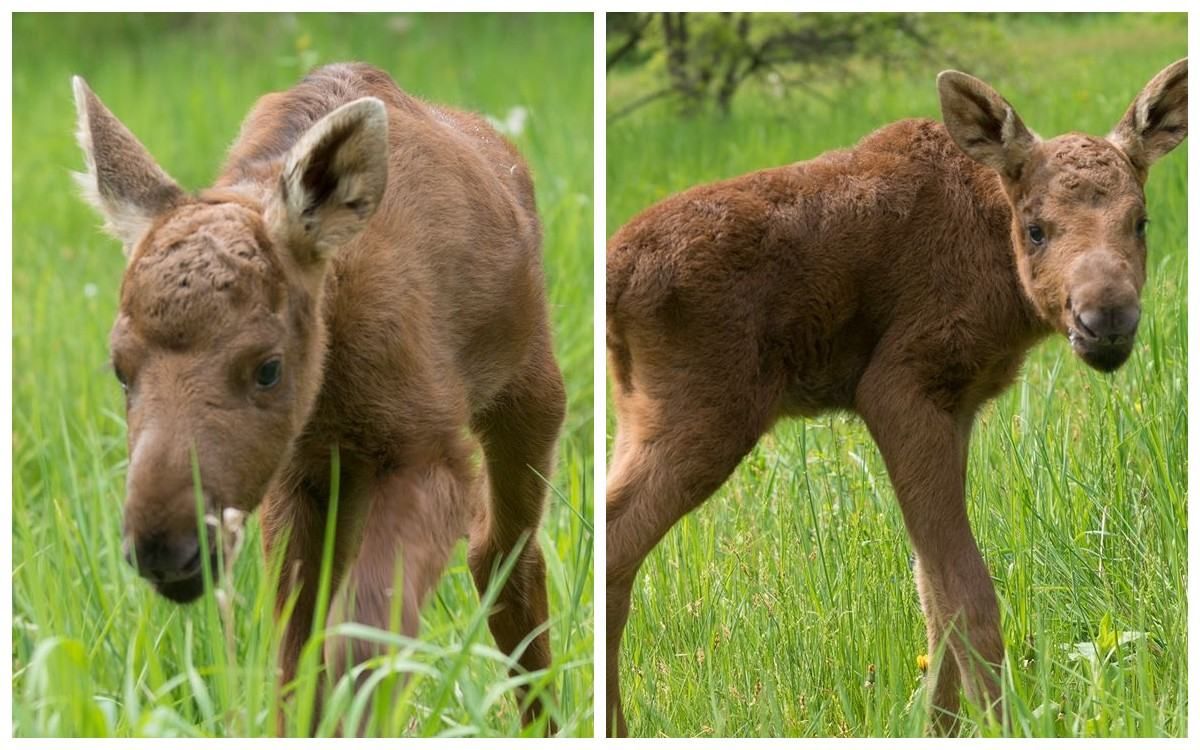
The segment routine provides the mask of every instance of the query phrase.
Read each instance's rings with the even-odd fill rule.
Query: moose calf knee
[[[328,635],[324,648],[325,662],[334,685],[356,667],[380,656],[386,653],[387,647],[376,642],[336,635]]]
[[[533,608],[537,602],[545,600],[545,560],[536,539],[530,532],[519,551],[507,579],[503,584],[499,598],[502,605],[510,606],[514,603]],[[476,583],[480,596],[485,595],[488,587],[491,583],[493,574],[505,566],[507,556],[512,554],[517,544],[504,548],[491,540],[484,540],[470,548],[468,555],[468,564]]]

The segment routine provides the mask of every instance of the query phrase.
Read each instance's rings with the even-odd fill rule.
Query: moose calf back
[[[753,362],[779,413],[815,414],[830,408],[852,409],[858,382],[881,338],[922,330],[947,366],[976,371],[994,364],[1008,337],[1028,334],[1032,324],[1013,282],[1015,266],[1009,243],[1009,211],[994,176],[959,150],[939,122],[910,119],[882,128],[852,149],[827,153],[811,161],[762,171],[686,191],[648,209],[623,227],[610,241],[608,256],[608,335],[616,383],[634,389],[638,365],[629,355],[628,337],[639,339],[642,357],[665,356],[668,346],[704,351],[708,360]],[[689,370],[689,380],[703,378],[703,366]]]

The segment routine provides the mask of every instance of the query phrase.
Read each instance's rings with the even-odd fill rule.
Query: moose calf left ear
[[[344,105],[323,117],[304,134],[288,153],[268,218],[268,223],[302,264],[324,260],[361,231],[378,207],[386,188],[388,161],[388,123],[385,105],[377,98],[365,97]]]
[[[1109,140],[1123,150],[1144,177],[1151,164],[1177,146],[1187,136],[1187,122],[1188,79],[1187,57],[1170,65],[1153,78],[1135,98],[1123,117],[1108,136]]]
[[[936,78],[944,123],[949,133],[961,150],[977,161],[995,170],[1009,180],[1017,180],[1038,139],[1024,124],[1010,104],[985,83],[969,75],[956,71],[944,71]]]
[[[126,256],[156,218],[186,198],[183,192],[159,166],[133,134],[112,114],[79,76],[74,76],[72,83],[77,114],[77,139],[84,153],[87,172],[75,175],[85,197],[106,219],[106,229],[123,242]]]

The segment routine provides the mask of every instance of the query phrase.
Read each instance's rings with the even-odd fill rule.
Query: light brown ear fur
[[[344,105],[325,116],[309,129],[291,149],[286,158],[277,191],[268,210],[267,224],[302,266],[324,260],[362,231],[380,203],[387,184],[388,158],[388,120],[385,105],[377,98],[365,97]]]
[[[1039,137],[1026,127],[1011,105],[989,86],[978,79],[957,71],[943,71],[936,79],[945,126],[957,145],[970,157],[998,172],[1009,180],[1017,180]]]
[[[122,241],[126,256],[158,216],[184,200],[185,194],[170,177],[163,171],[133,134],[109,111],[81,77],[75,76],[72,81],[77,115],[77,139],[84,153],[87,171],[74,175],[85,197],[105,218],[107,231]]]
[[[1107,138],[1124,151],[1143,177],[1153,163],[1176,147],[1187,135],[1188,68],[1186,57],[1167,67],[1155,76],[1134,99],[1124,115]]]

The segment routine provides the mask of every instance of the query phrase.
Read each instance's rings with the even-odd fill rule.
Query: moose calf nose
[[[154,583],[169,583],[194,576],[199,570],[201,559],[199,541],[195,532],[191,531],[180,534],[157,533],[131,540],[127,538],[124,543],[126,560],[135,567],[140,575]]]
[[[1136,305],[1123,306],[1099,307],[1084,310],[1077,314],[1077,320],[1084,332],[1101,343],[1114,343],[1131,337],[1136,332],[1140,317],[1140,307]]]

